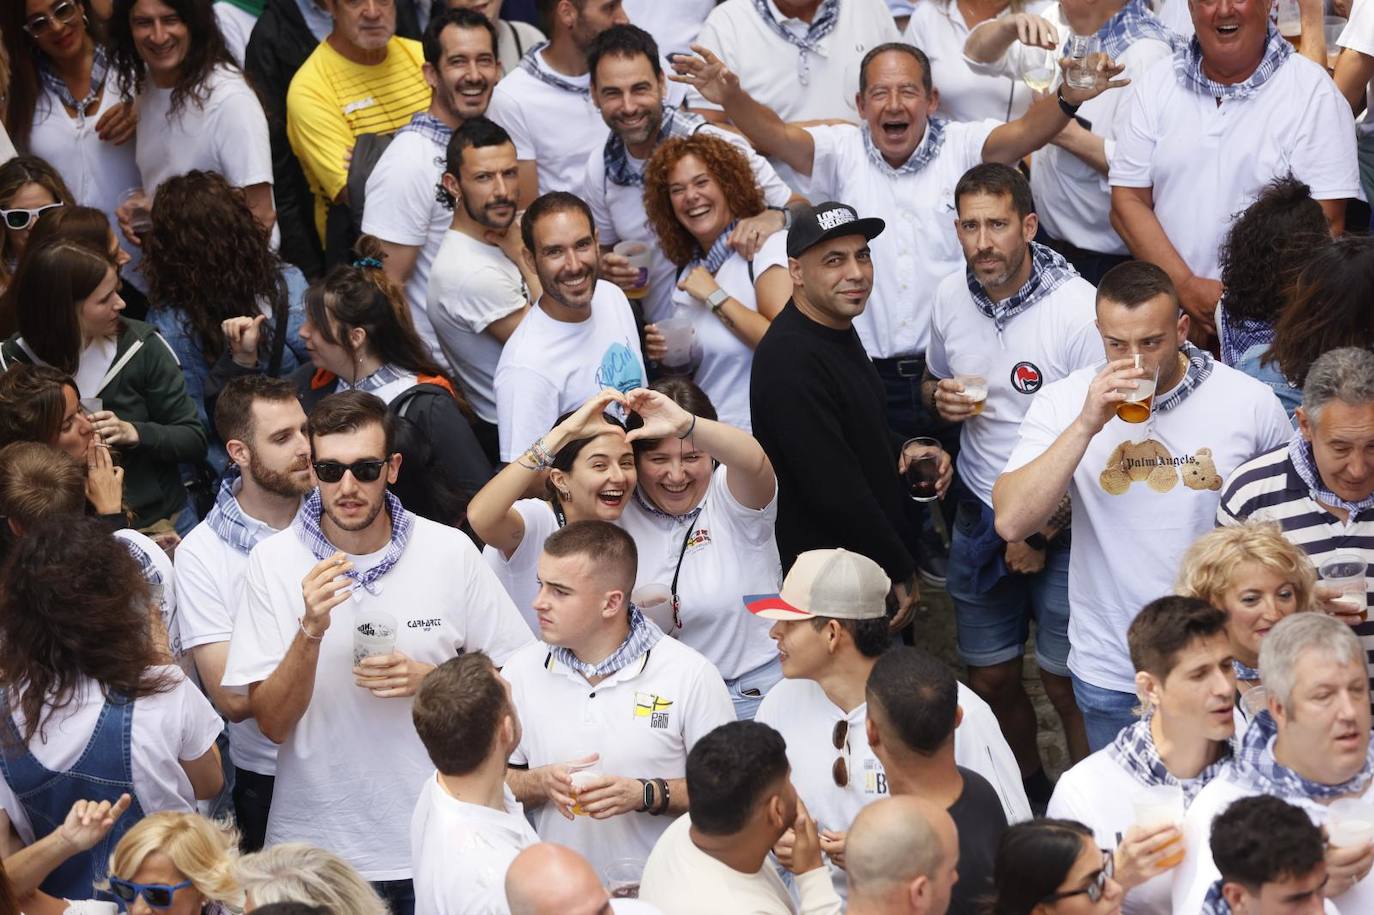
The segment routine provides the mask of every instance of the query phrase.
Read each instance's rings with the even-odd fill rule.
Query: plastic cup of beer
[[[938,498],[937,488],[939,477],[939,456],[942,450],[939,442],[933,438],[919,437],[908,440],[904,444],[902,450],[907,462],[905,477],[911,499],[920,502],[930,502]]]
[[[1134,368],[1146,370],[1147,375],[1136,380],[1138,387],[1122,389],[1126,399],[1117,405],[1116,410],[1117,416],[1127,423],[1144,423],[1150,418],[1157,385],[1159,370],[1158,365],[1151,369],[1144,364],[1144,357],[1140,354],[1133,354]]]
[[[648,276],[653,257],[652,247],[647,243],[640,241],[623,241],[616,244],[613,248],[613,253],[624,257],[628,260],[631,267],[638,269],[638,277],[630,289],[624,290],[627,297],[633,299],[640,299],[647,295],[648,289]]]
[[[676,623],[673,612],[671,587],[665,584],[652,582],[637,586],[632,592],[631,599],[636,608],[648,619],[669,635],[676,635]]]
[[[640,883],[646,862],[641,859],[626,858],[614,860],[605,865],[602,874],[606,888],[611,898],[639,898]]]
[[[976,416],[983,413],[988,395],[988,361],[984,358],[972,356],[962,356],[951,359],[951,367],[954,373],[954,380],[963,387],[963,395],[972,401],[972,415]]]
[[[1335,553],[1319,564],[1318,570],[1322,585],[1337,592],[1333,600],[1349,607],[1351,613],[1365,613],[1367,608],[1366,560],[1362,554],[1353,552]]]
[[[394,652],[398,633],[398,624],[396,618],[382,611],[373,609],[362,612],[355,617],[353,639],[353,658],[355,667],[360,665],[362,660],[369,657],[389,655]]]
[[[603,774],[596,768],[599,763],[588,763],[584,764],[570,764],[566,767],[569,772],[575,800],[578,794]],[[574,816],[588,816],[587,811],[581,807],[579,799],[572,808]],[[578,758],[584,758],[592,754],[590,752],[578,754]]]
[[[1328,806],[1327,830],[1328,840],[1332,846],[1340,848],[1362,847],[1374,840],[1374,805],[1356,798],[1341,798]]]
[[[1183,789],[1178,785],[1154,785],[1146,788],[1134,795],[1132,799],[1136,825],[1146,829],[1153,829],[1169,825],[1181,827],[1185,811]],[[1179,844],[1178,850],[1159,863],[1166,868],[1175,866],[1183,860],[1185,852],[1181,836],[1169,844]]]
[[[664,338],[666,350],[665,355],[658,361],[662,370],[666,375],[691,375],[691,354],[694,337],[694,329],[692,323],[687,318],[671,318],[658,321],[654,326]]]

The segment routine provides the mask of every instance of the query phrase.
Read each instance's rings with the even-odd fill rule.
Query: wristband
[[[724,303],[729,299],[729,295],[723,288],[716,288],[704,301],[711,311],[719,316],[719,312]]]
[[[650,780],[646,779],[638,779],[643,790],[643,800],[642,805],[638,812],[645,812],[649,811],[653,803],[652,788]]]
[[[680,440],[685,440],[693,434],[697,418],[695,414],[692,414],[692,420],[688,430],[684,433],[676,437]]]
[[[657,816],[663,814],[669,809],[670,803],[670,791],[667,781],[661,778],[656,778],[652,780],[657,786],[660,797],[660,802],[657,807],[648,811],[652,815]]]
[[[317,641],[321,641],[323,638],[323,634],[319,635],[320,636],[311,635],[304,625],[303,617],[298,619],[300,630],[308,640]]]

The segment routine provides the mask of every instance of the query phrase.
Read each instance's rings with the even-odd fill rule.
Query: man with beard
[[[378,160],[366,183],[362,231],[381,240],[386,255],[382,266],[393,283],[403,288],[416,330],[438,360],[444,355],[426,309],[429,274],[452,217],[435,193],[444,169],[446,148],[454,130],[470,119],[484,115],[500,73],[497,57],[495,28],[484,15],[468,8],[441,12],[431,20],[423,38],[424,75],[433,92],[428,110],[415,114]]]
[[[505,343],[496,367],[494,383],[501,461],[511,462],[553,427],[558,417],[577,408],[606,387],[625,393],[644,384],[645,375],[636,324],[625,294],[612,283],[599,280],[600,252],[592,215],[585,201],[564,191],[542,195],[530,205],[521,222],[522,253],[526,269],[536,272],[541,295]]]
[[[523,247],[519,228],[513,226],[520,199],[516,150],[506,130],[483,116],[469,120],[456,130],[448,144],[446,169],[442,177],[442,192],[452,210],[451,223],[442,240],[429,283],[427,311],[441,347],[477,417],[476,432],[491,461],[497,462],[497,414],[493,380],[503,347],[541,291],[537,273],[520,254]]]
[[[414,905],[407,821],[433,768],[411,722],[411,701],[426,673],[463,651],[483,651],[499,666],[531,638],[528,629],[471,542],[460,531],[413,515],[386,488],[396,481],[401,461],[394,444],[394,417],[379,397],[353,389],[324,398],[311,412],[307,429],[317,490],[308,497],[289,528],[264,539],[249,555],[241,612],[236,619],[223,684],[248,688],[250,710],[267,738],[279,744],[277,780],[267,826],[266,844],[300,840],[335,851],[374,885],[396,915],[410,915]]]
[[[175,556],[175,579],[183,650],[190,651],[206,693],[228,722],[229,750],[235,769],[233,796],[236,820],[245,852],[262,848],[273,791],[277,750],[253,721],[248,696],[245,691],[221,686],[249,553],[258,542],[289,526],[311,484],[305,416],[291,382],[259,374],[234,378],[222,391],[215,406],[216,428],[224,437],[231,462],[211,513],[179,544]]]

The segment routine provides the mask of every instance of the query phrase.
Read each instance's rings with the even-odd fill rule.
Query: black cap
[[[869,241],[883,232],[886,223],[877,217],[859,218],[855,210],[846,204],[832,201],[818,204],[803,211],[795,219],[788,232],[786,250],[788,257],[798,257],[808,249],[828,239],[850,235],[862,235]]]

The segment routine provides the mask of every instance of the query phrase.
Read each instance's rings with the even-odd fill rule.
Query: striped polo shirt
[[[1374,563],[1374,511],[1342,521],[1318,503],[1294,466],[1286,446],[1255,458],[1239,467],[1227,482],[1217,512],[1218,525],[1234,525],[1247,520],[1269,521],[1279,524],[1285,537],[1305,552],[1317,566],[1337,552],[1357,552],[1364,556],[1367,564]],[[1371,688],[1374,696],[1374,621],[1366,621],[1355,628],[1366,653],[1371,672]],[[1367,606],[1373,605],[1374,591],[1368,590],[1374,577],[1367,577]]]

